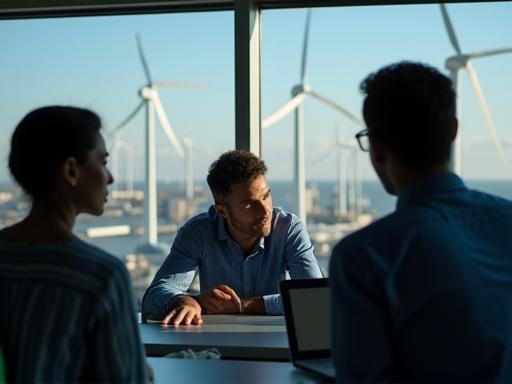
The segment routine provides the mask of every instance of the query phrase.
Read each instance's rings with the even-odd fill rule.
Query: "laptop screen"
[[[281,293],[283,304],[291,353],[293,358],[314,357],[322,357],[330,355],[331,345],[331,321],[329,287],[328,289],[327,279],[285,280],[281,282]]]
[[[291,289],[289,292],[297,342],[297,347],[299,351],[307,351],[331,349],[331,329],[329,287],[319,287],[314,288]]]

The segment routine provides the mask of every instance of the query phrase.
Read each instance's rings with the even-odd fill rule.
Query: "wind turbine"
[[[193,199],[194,195],[193,167],[192,148],[192,143],[193,145],[192,139],[188,138],[183,138],[183,142],[185,149],[185,160],[184,164],[185,170],[184,168],[186,184],[185,188],[186,194],[186,199],[189,201]]]
[[[144,105],[146,108],[146,129],[145,174],[145,204],[144,208],[145,218],[145,244],[139,247],[138,251],[146,253],[160,253],[162,250],[157,241],[157,221],[156,160],[155,137],[155,113],[168,139],[178,155],[183,158],[185,154],[182,146],[175,134],[163,107],[158,92],[158,88],[202,88],[202,86],[188,83],[162,82],[153,82],[149,68],[143,49],[140,35],[136,33],[136,40],[139,55],[147,81],[147,84],[142,87],[139,91],[142,100],[126,119],[121,122],[114,131],[113,135],[132,120]]]
[[[338,212],[337,212],[340,217],[345,217],[347,214],[348,205],[347,202],[347,188],[348,184],[347,171],[347,154],[344,147],[344,143],[337,139],[337,148],[336,152],[337,156],[337,170],[338,192]]]
[[[446,8],[444,4],[440,4],[441,13],[448,36],[456,54],[447,58],[445,62],[445,66],[448,70],[453,83],[453,87],[456,94],[456,108],[457,118],[460,123],[460,99],[459,70],[464,69],[467,71],[470,82],[477,98],[493,141],[501,161],[508,172],[512,171],[502,145],[489,108],[486,101],[475,70],[469,60],[485,57],[508,53],[512,53],[512,48],[506,48],[482,51],[470,53],[463,53],[461,49]],[[459,132],[452,149],[451,166],[454,172],[461,174],[462,156],[461,134]]]
[[[122,149],[126,152],[127,162],[128,160],[127,169],[126,191],[129,196],[133,196],[133,150],[132,146],[121,137],[119,130],[112,135],[112,147],[111,151],[112,155],[112,168],[113,176],[115,184],[115,188],[113,192],[113,195],[115,198],[119,191],[119,155]]]
[[[307,95],[311,96],[329,107],[338,111],[357,124],[363,125],[362,121],[340,105],[319,93],[315,92],[307,82],[306,73],[307,53],[311,15],[311,8],[307,12],[303,44],[302,57],[302,62],[300,76],[300,83],[292,87],[291,93],[292,99],[272,114],[262,121],[262,128],[264,129],[269,127],[276,123],[295,110],[294,174],[296,194],[296,213],[305,225],[307,221],[305,194],[305,171],[304,148],[304,134],[303,103]]]
[[[358,144],[354,141],[348,141],[343,139],[340,132],[341,120],[335,127],[335,134],[336,142],[335,142],[337,162],[338,205],[338,215],[342,217],[346,217],[351,213],[356,219],[359,213],[358,207],[359,193],[358,189],[359,177],[357,157],[358,149]],[[350,164],[351,172],[349,172],[349,166]]]

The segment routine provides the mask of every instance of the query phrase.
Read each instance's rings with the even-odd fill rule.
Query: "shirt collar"
[[[262,236],[260,236],[259,241],[258,239],[257,246],[258,246],[262,249],[264,250],[265,248],[265,238]]]
[[[229,239],[229,236],[225,227],[224,222],[224,218],[218,214],[214,206],[215,205],[211,205],[208,211],[208,215],[211,221],[214,228],[214,235],[217,242]]]
[[[433,195],[450,191],[467,189],[462,179],[453,173],[449,172],[442,172],[416,181],[404,188],[399,195],[397,200],[396,209],[399,210],[413,203],[413,201]]]
[[[218,214],[214,206],[215,205],[211,205],[208,211],[208,215],[215,229],[214,231],[215,239],[218,242],[226,240],[231,239],[226,229],[225,220],[222,216]],[[264,242],[265,238],[262,235],[256,243],[256,245],[265,250]]]

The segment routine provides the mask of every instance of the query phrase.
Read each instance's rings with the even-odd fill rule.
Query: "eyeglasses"
[[[370,148],[369,137],[368,138],[369,133],[368,129],[364,129],[356,134],[355,137],[357,139],[360,149],[365,152],[368,152]]]

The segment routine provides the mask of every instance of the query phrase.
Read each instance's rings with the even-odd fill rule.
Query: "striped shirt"
[[[109,254],[78,239],[54,243],[32,244],[10,241],[0,231],[0,345],[3,352],[8,382],[146,382],[146,372],[143,348],[140,341],[135,313],[135,302],[128,273],[122,262]]]
[[[261,237],[248,257],[237,244],[230,238],[225,226],[224,218],[216,213],[212,205],[208,212],[196,216],[188,221],[179,231],[173,243],[170,253],[143,297],[143,319],[162,319],[169,309],[168,305],[176,295],[185,293],[189,287],[198,268],[201,291],[206,291],[220,284],[225,284],[232,288],[241,299],[257,296],[263,296],[266,313],[270,315],[282,314],[282,308],[279,293],[279,282],[289,276],[293,278],[321,278],[322,274],[313,252],[313,246],[305,229],[298,217],[279,208],[274,208],[271,233],[266,237]]]

